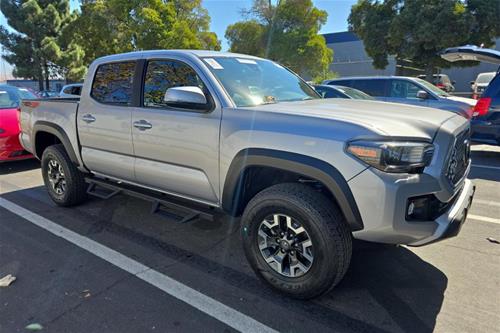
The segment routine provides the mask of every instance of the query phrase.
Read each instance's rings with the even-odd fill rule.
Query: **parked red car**
[[[27,89],[4,85],[0,85],[0,162],[19,160],[33,157],[30,153],[24,150],[19,141],[18,137],[20,132],[19,117],[19,106],[21,99],[34,99],[38,97]]]

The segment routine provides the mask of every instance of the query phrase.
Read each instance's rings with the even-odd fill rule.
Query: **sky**
[[[252,5],[252,0],[203,0],[201,5],[208,10],[211,20],[211,31],[215,32],[222,43],[222,51],[228,50],[228,44],[224,37],[227,26],[242,19],[241,12],[242,9],[247,9]],[[313,0],[314,5],[320,9],[327,11],[328,15],[328,20],[319,33],[326,33],[343,31],[347,30],[347,20],[352,5],[358,1],[355,0]],[[2,59],[0,63],[0,82],[7,78],[11,78],[12,68]],[[70,0],[71,8],[76,10],[79,6],[79,0]],[[7,26],[6,19],[0,11],[0,25]]]

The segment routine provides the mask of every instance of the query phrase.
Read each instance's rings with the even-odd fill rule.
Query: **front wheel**
[[[45,185],[52,200],[59,206],[71,206],[79,204],[87,199],[87,194],[86,192],[87,186],[84,179],[84,175],[71,161],[63,145],[59,144],[47,147],[42,154],[41,164],[42,174]]]
[[[352,252],[352,241],[350,231],[342,215],[334,203],[329,201],[325,196],[302,184],[279,184],[262,191],[251,200],[246,208],[242,218],[243,230],[243,241],[246,257],[257,275],[276,289],[292,297],[303,299],[316,297],[328,291],[338,284],[348,269]]]

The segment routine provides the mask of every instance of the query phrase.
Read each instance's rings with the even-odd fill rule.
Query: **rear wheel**
[[[84,179],[84,174],[78,170],[76,166],[71,161],[63,145],[60,144],[47,147],[42,155],[41,163],[42,173],[45,185],[51,198],[57,205],[64,206],[71,206],[79,204],[87,199],[87,194],[86,192],[87,186]]]
[[[342,215],[336,206],[320,193],[303,184],[278,184],[258,193],[249,203],[243,215],[243,243],[247,258],[257,275],[276,289],[292,297],[304,299],[318,296],[328,291],[340,282],[348,268],[352,251],[352,243],[350,231]]]

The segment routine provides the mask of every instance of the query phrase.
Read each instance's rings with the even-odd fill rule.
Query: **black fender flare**
[[[37,133],[42,132],[46,132],[51,134],[58,138],[63,145],[71,160],[77,167],[79,164],[76,153],[74,151],[71,143],[66,133],[63,128],[56,124],[44,121],[37,121],[33,127],[32,133],[33,145],[32,144],[33,149],[33,153],[39,160],[42,157],[37,155],[36,142],[36,137]]]
[[[289,152],[269,149],[253,148],[249,148],[239,152],[232,161],[228,171],[224,185],[222,197],[222,209],[227,212],[235,212],[238,198],[238,193],[242,192],[242,175],[246,168],[254,166],[263,166],[293,172],[319,181],[328,188],[335,198],[346,220],[352,231],[362,230],[364,226],[362,219],[353,195],[346,180],[338,170],[330,164],[321,160],[305,155]]]

